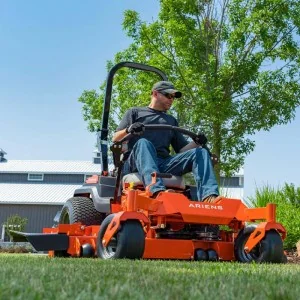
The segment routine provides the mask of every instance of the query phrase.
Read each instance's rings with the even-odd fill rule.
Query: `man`
[[[197,196],[199,201],[214,202],[218,195],[218,185],[215,176],[210,156],[207,150],[198,145],[206,145],[207,139],[204,134],[199,134],[195,140],[189,143],[187,141],[181,133],[171,130],[149,130],[145,131],[144,125],[155,124],[178,126],[177,120],[166,112],[170,109],[175,98],[180,98],[183,94],[174,88],[173,83],[166,81],[160,81],[153,85],[151,96],[151,101],[148,107],[135,107],[128,110],[121,121],[113,138],[114,142],[119,140],[129,133],[135,136],[128,142],[128,147],[131,152],[128,159],[124,165],[125,173],[138,172],[141,176],[145,187],[151,183],[151,172],[164,173],[169,173],[179,176],[192,171],[197,185]],[[154,198],[160,192],[166,190],[161,178],[157,178],[157,183],[150,188]],[[170,154],[170,144],[177,154],[172,156]]]

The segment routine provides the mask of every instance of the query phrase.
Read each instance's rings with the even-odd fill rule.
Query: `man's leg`
[[[142,176],[142,180],[145,187],[150,184],[151,184],[152,180],[151,173],[154,172],[160,173],[157,163],[157,155],[156,150],[152,143],[146,139],[142,138],[136,142],[128,159],[128,163],[132,172],[136,171]],[[151,187],[150,190],[153,193],[166,189],[161,178],[157,178],[156,184]]]
[[[218,196],[219,194],[217,181],[215,175],[210,156],[207,150],[202,148],[195,148],[185,152],[177,154],[166,159],[162,159],[158,158],[158,165],[161,172],[165,173],[169,173],[180,176],[184,174],[192,171],[197,185],[197,196],[199,201],[202,201],[210,195],[214,195]]]

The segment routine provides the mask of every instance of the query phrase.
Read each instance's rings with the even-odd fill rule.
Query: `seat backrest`
[[[166,187],[167,188],[180,189],[184,190],[185,189],[185,185],[184,180],[182,176],[175,176],[173,174],[171,178],[163,178],[163,182]],[[123,180],[123,183],[134,183],[134,186],[143,185],[142,178],[140,174],[138,173],[131,173],[126,175],[125,175],[122,180]]]

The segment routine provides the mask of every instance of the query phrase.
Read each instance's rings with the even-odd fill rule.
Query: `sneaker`
[[[166,189],[168,190],[159,190],[153,193],[154,194],[150,197],[154,199],[159,195],[159,193],[163,192],[170,193],[175,193],[175,190],[171,189]]]
[[[204,199],[203,198],[203,202],[208,203],[215,203],[220,200],[220,197],[217,195],[213,194],[208,196]]]
[[[165,192],[170,193],[175,193],[175,190],[171,189],[167,189],[166,191],[165,189]]]
[[[167,191],[165,190],[157,190],[159,191],[155,191],[152,195],[151,198],[155,199],[159,194],[159,193]]]

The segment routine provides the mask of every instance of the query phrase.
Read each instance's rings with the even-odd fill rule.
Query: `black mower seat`
[[[185,185],[184,180],[182,176],[176,176],[172,175],[172,178],[163,178],[164,186],[165,184],[166,188],[180,189],[184,190],[185,189]],[[138,173],[132,173],[125,175],[123,178],[123,183],[129,183],[133,182],[135,187],[136,186],[143,185],[142,178],[141,180],[141,175]]]

